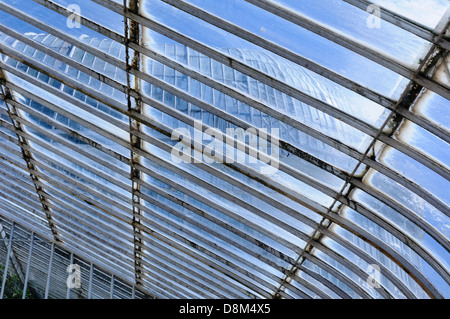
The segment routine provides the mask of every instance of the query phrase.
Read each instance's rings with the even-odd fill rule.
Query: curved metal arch
[[[102,195],[96,191],[92,190],[89,191],[98,197],[99,197]],[[64,166],[66,170],[70,170],[69,168]],[[46,167],[47,169],[50,167]],[[71,183],[75,183],[74,181]],[[59,176],[62,177],[62,176],[63,175]],[[306,234],[305,237],[306,239]],[[40,155],[42,155],[41,153]]]
[[[363,299],[374,299],[371,295],[360,286],[351,279],[327,263],[311,253],[305,252],[303,256],[309,261],[313,264],[326,271],[330,275],[331,275],[347,286],[351,290],[358,295]]]
[[[262,82],[280,91],[321,111],[330,115],[370,136],[374,137],[377,133],[377,129],[353,116],[339,110],[324,102],[306,94],[297,89],[235,59],[182,34],[160,23],[155,21],[130,12],[124,13],[123,6],[109,0],[91,0],[103,6],[123,15],[144,26],[192,48],[215,60]],[[422,153],[402,142],[395,140],[383,133],[379,136],[383,142],[393,147],[418,161],[427,167],[450,181],[450,171],[445,167],[439,163],[427,157]],[[108,32],[108,36],[121,43],[123,41],[123,37],[79,15],[81,23],[100,33]],[[63,15],[68,16],[69,12],[57,4],[49,0],[33,0]],[[417,76],[413,79],[422,86],[428,87],[421,82]]]
[[[442,244],[448,249],[449,248],[445,246],[446,240],[438,233],[437,235],[435,231],[430,231],[430,229],[433,230],[433,228],[425,228],[422,226],[427,225],[427,223],[423,224],[423,223],[420,224],[416,221],[410,218],[412,217],[410,216],[414,217],[414,215],[409,215],[409,216],[404,213],[405,210],[399,210],[397,205],[392,204],[392,200],[391,202],[387,201],[387,197],[382,201],[393,208],[396,209],[418,225],[425,229],[429,235],[436,239],[438,242]],[[317,188],[315,184],[315,183],[310,181],[308,184],[316,188]],[[345,197],[344,199],[338,199],[342,202],[347,205]],[[288,170],[286,173],[293,175],[293,171]],[[374,197],[380,199],[379,195]],[[336,197],[333,193],[332,197]],[[283,165],[281,162],[281,166],[283,167]],[[308,181],[308,177],[306,177],[307,179]],[[322,191],[324,190],[318,189]],[[372,193],[369,194],[373,195]]]
[[[142,225],[142,229],[146,234],[152,238],[155,238],[164,242],[193,257],[202,258],[202,262],[212,268],[219,271],[224,274],[231,276],[234,280],[251,289],[257,293],[268,298],[270,297],[270,293],[267,291],[268,287],[259,287],[254,283],[248,281],[247,275],[250,275],[250,278],[254,279],[256,275],[235,272],[230,266],[221,263],[220,261],[213,258],[209,255],[205,249],[198,250],[190,245],[189,241],[182,236],[174,233],[172,233],[170,239],[164,230],[161,230],[162,226],[153,223],[152,225]]]
[[[253,265],[247,260],[233,252],[233,253],[228,252],[228,256],[232,256],[237,262],[221,257],[220,254],[226,251],[224,247],[220,248],[208,239],[201,236],[201,235],[189,230],[181,224],[181,225],[171,220],[166,219],[164,222],[169,226],[156,225],[152,225],[153,227],[158,228],[165,233],[167,233],[184,243],[194,246],[197,253],[201,252],[214,259],[219,263],[232,267],[235,275],[241,274],[243,276],[262,286],[261,289],[266,289],[269,291],[274,291],[275,286],[259,276],[263,275],[267,278],[276,282],[279,278],[266,270],[253,264]],[[153,216],[157,216],[150,208],[142,206],[140,207]],[[142,220],[148,224],[152,221],[151,220],[143,216]],[[256,273],[252,273],[242,266],[246,266],[256,271]],[[183,231],[182,236],[175,230],[175,226],[178,230]],[[241,265],[236,263],[241,261]],[[147,226],[143,226],[143,228],[147,228]]]
[[[441,294],[427,278],[404,257],[382,241],[365,230],[351,222],[338,215],[329,213],[331,214],[327,214],[328,219],[365,241],[376,248],[408,273],[425,291],[431,297],[438,298],[442,298]]]
[[[170,5],[202,20],[237,36],[259,46],[310,70],[362,96],[399,114],[400,110],[396,110],[394,106],[396,102],[391,99],[365,87],[338,74],[283,47],[278,45],[223,19],[218,16],[209,13],[201,8],[184,1],[174,0],[161,0]],[[426,124],[426,129],[433,134],[440,137],[445,141],[450,142],[450,134],[437,125],[428,121],[424,118],[413,113],[409,110],[401,109],[401,115],[419,125]]]
[[[296,291],[294,292],[298,295],[296,297],[300,296],[303,300],[304,299],[308,300],[313,298],[302,290],[297,287],[291,286],[291,290]],[[287,294],[287,293],[283,291],[282,290],[278,296],[281,296],[287,299],[290,299],[295,298],[291,295],[293,294]]]
[[[243,287],[237,285],[232,287],[232,283],[224,280],[226,275],[221,273],[213,268],[203,264],[195,259],[190,257],[190,255],[183,255],[183,252],[176,250],[174,250],[174,246],[170,246],[169,244],[160,242],[153,237],[151,238],[153,239],[152,244],[160,251],[164,251],[165,255],[171,256],[189,265],[191,264],[196,267],[188,267],[192,271],[199,270],[206,276],[210,276],[211,278],[215,278],[219,281],[219,285],[233,294],[237,297],[242,297],[242,294],[247,296],[247,293]],[[149,249],[153,249],[150,246]]]
[[[53,137],[55,138],[59,140],[61,139],[57,137]],[[39,130],[38,126],[37,128],[36,126],[35,128]],[[49,104],[47,103],[43,103],[47,105]],[[52,122],[50,123],[54,124],[54,122]],[[157,175],[156,177],[158,177]],[[159,178],[161,178],[160,176]],[[237,214],[236,216],[238,216]],[[146,184],[145,185],[146,187]]]
[[[358,247],[353,243],[352,243],[338,234],[329,230],[329,229],[322,226],[317,230],[321,233],[325,235],[329,238],[333,240],[347,249],[358,257],[365,261],[369,264],[375,264],[379,265],[383,275],[399,289],[407,298],[414,299],[418,298],[414,294],[412,290],[404,284],[402,280],[390,269],[383,264],[378,261],[373,257],[369,254]]]
[[[146,264],[145,258],[156,257],[151,259],[154,261],[152,262],[162,265],[168,269],[172,273],[178,273],[185,280],[190,281],[194,281],[199,288],[210,293],[210,295],[205,295],[206,298],[210,298],[214,296],[227,299],[232,298],[238,298],[242,296],[233,293],[225,290],[227,289],[219,287],[217,283],[203,275],[196,273],[195,270],[171,259],[167,258],[166,254],[158,252],[154,249],[150,248],[145,248],[148,252],[143,252],[144,264]],[[159,262],[156,258],[160,259]],[[190,276],[189,278],[188,273]]]
[[[432,205],[435,205],[439,209],[445,213],[446,212],[450,211],[447,205],[443,204],[440,200],[436,199],[433,195],[426,191],[422,189],[414,183],[408,180],[404,181],[405,178],[392,178],[398,175],[390,173],[388,176],[384,171],[388,168],[382,170],[378,169],[380,171],[384,174],[397,182],[399,182],[418,195],[425,199],[430,201]],[[138,50],[141,49],[145,54],[152,51],[146,48],[141,48],[137,46],[133,46],[133,44],[131,44],[133,48]],[[105,54],[100,52],[91,52],[100,57],[103,59],[105,58],[101,56]],[[365,159],[365,164],[373,166],[376,164],[366,162],[370,162],[370,159]],[[116,61],[114,64],[120,67],[122,62]],[[114,62],[114,57],[109,57],[111,58],[107,61]],[[328,171],[335,172],[335,170],[329,168]],[[314,161],[313,164],[317,164]],[[379,164],[376,166],[381,166]],[[287,147],[291,147],[290,145]],[[94,50],[96,49],[91,49]],[[279,143],[282,144],[284,143]],[[442,239],[441,242],[442,244]]]
[[[373,167],[377,166],[377,169],[384,174],[407,188],[412,191],[419,196],[430,202],[433,205],[445,213],[450,211],[447,206],[437,199],[431,194],[425,190],[421,189],[418,185],[406,179],[402,176],[397,174],[388,168],[383,166],[376,162],[369,159],[370,158],[365,158],[364,163]],[[103,56],[105,54],[93,48],[90,50],[86,48],[89,51],[100,58],[105,59]],[[116,58],[110,57],[109,61],[118,66],[123,68],[123,62],[118,61],[114,62]],[[338,172],[338,170],[332,167],[328,167],[327,171],[334,173]],[[146,48],[132,47],[135,49],[153,52]],[[33,21],[33,24],[37,25],[41,27],[39,22]],[[299,150],[294,148],[294,153],[302,152]],[[308,160],[316,166],[315,160]],[[291,145],[287,145],[287,148],[293,147]],[[280,143],[283,147],[283,143],[281,140]],[[310,159],[308,155],[305,159]],[[62,33],[58,32],[56,33],[59,35]],[[120,38],[124,41],[119,35],[116,35]],[[340,175],[335,175],[337,176],[342,178]],[[354,156],[356,158],[352,153],[350,156]],[[333,146],[333,143],[330,144]],[[53,30],[53,32],[57,30]],[[212,80],[215,84],[214,80]]]
[[[139,23],[176,41],[186,45],[208,56],[213,59],[264,83],[280,91],[321,111],[330,115],[372,137],[377,134],[377,129],[366,123],[344,112],[339,110],[324,102],[308,95],[293,87],[237,60],[203,44],[153,20],[128,12],[126,16]],[[383,133],[379,137],[381,141],[395,148],[401,152],[411,157],[450,181],[450,171],[445,167],[439,163],[431,159],[405,143],[396,140]],[[118,3],[111,4],[109,0],[93,0],[100,2],[104,6],[116,12],[122,13],[123,11]],[[38,2],[43,1],[43,5],[47,6],[51,9],[64,14],[60,7],[47,0],[37,0]],[[415,76],[414,80],[426,87],[422,82],[418,81],[419,77]],[[110,3],[102,3],[106,1]]]
[[[48,102],[46,102],[25,90],[21,89],[16,86],[12,84],[8,84],[12,87],[35,100],[39,101],[46,105],[50,106],[51,104]],[[314,226],[316,224],[310,224],[313,222],[308,220],[305,216],[302,220],[304,223],[312,225],[310,226]],[[107,134],[108,138],[121,142],[117,138],[109,134]],[[222,195],[227,196],[227,194],[223,194],[222,193],[218,188],[216,192],[218,195]],[[239,201],[248,208],[251,207],[245,203],[241,201]],[[259,212],[267,216],[270,220],[270,216],[269,216],[264,212]],[[212,185],[207,186],[210,187],[214,187],[215,190],[217,188],[216,187]],[[144,151],[139,151],[141,152],[148,155],[148,153]],[[52,108],[57,110],[61,109],[56,107]],[[150,140],[156,142],[158,142],[154,139]],[[152,159],[154,156],[150,155]],[[101,134],[104,132],[98,132]]]
[[[143,255],[141,266],[137,269],[146,274],[144,278],[148,278],[148,281],[152,281],[159,285],[164,285],[164,289],[166,289],[179,298],[185,299],[189,297],[197,299],[204,298],[210,298],[215,295],[211,290],[211,296],[205,292],[209,290],[208,287],[203,285],[199,286],[194,286],[195,280],[191,278],[191,285],[187,280],[183,274],[176,269],[168,270],[171,268],[164,265],[164,268],[161,267],[161,263],[154,260],[151,261],[146,260]],[[225,296],[219,296],[223,298]]]
[[[308,268],[303,265],[299,265],[297,271],[301,271],[307,274],[328,288],[336,294],[343,299],[351,299],[350,295],[349,295],[339,287],[335,284],[330,281],[329,279],[324,277],[318,273]]]

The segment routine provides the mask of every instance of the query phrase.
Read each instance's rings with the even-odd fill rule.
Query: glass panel
[[[183,186],[189,189],[195,189],[195,192],[203,197],[213,201],[222,207],[233,212],[238,213],[241,218],[252,222],[263,227],[273,234],[281,235],[284,239],[292,243],[298,247],[304,247],[305,242],[292,234],[281,228],[281,224],[285,227],[285,225],[293,226],[297,229],[306,233],[310,233],[312,229],[295,219],[279,212],[272,207],[270,210],[272,215],[281,221],[279,226],[273,224],[263,219],[256,214],[234,204],[210,191],[198,186],[190,181],[177,175],[166,169],[161,168],[146,159],[143,159],[143,165],[157,171],[162,175]],[[250,202],[251,197],[247,194],[242,194],[242,191],[237,190],[233,191],[235,188],[230,185],[225,186],[226,184],[217,179],[215,186],[220,188],[246,202]],[[209,177],[203,172],[195,171],[190,173],[196,176]],[[193,165],[184,165],[185,168],[194,168]],[[264,203],[261,203],[262,207],[267,207],[268,205]],[[258,201],[255,197],[254,202],[257,206]]]
[[[297,291],[297,289],[314,299],[320,299],[320,297],[319,296],[296,281],[290,281],[288,286],[286,288],[285,292],[290,295],[296,299],[303,299],[301,295]],[[296,288],[296,289],[292,289],[292,288]]]
[[[276,257],[276,256],[268,252],[272,250],[272,249],[262,243],[269,241],[265,237],[255,232],[251,229],[246,227],[242,227],[241,223],[235,220],[230,220],[236,228],[244,228],[244,233],[248,234],[249,237],[258,237],[257,241],[260,246],[259,247],[231,231],[226,229],[220,225],[209,220],[209,218],[203,218],[189,210],[182,207],[171,202],[166,198],[146,190],[144,186],[141,191],[155,199],[170,209],[174,210],[170,212],[160,211],[160,213],[166,214],[168,218],[173,219],[178,223],[191,227],[195,225],[199,228],[197,232],[202,233],[204,237],[213,240],[215,236],[228,243],[228,245],[233,245],[246,252],[246,254],[256,254],[262,258],[260,259],[266,259],[273,263],[279,267],[288,268],[289,264]],[[203,205],[206,211],[213,210]],[[294,252],[289,252],[292,258],[294,258]],[[283,255],[287,250],[283,249]],[[270,249],[268,251],[262,248]]]
[[[161,189],[168,194],[177,198],[183,202],[206,212],[218,221],[225,224],[239,232],[245,234],[247,234],[254,238],[264,246],[271,247],[281,252],[284,256],[288,256],[291,258],[295,258],[296,254],[291,250],[287,248],[250,227],[245,225],[242,220],[237,220],[230,217],[224,213],[216,210],[185,194],[180,191],[178,191],[158,180],[154,179],[143,173],[143,179],[152,186]],[[150,191],[145,186],[141,188],[144,193],[157,199],[165,205],[168,205],[172,207],[179,207],[171,203],[167,198]],[[204,220],[190,210],[181,207],[177,209],[180,213],[185,214],[189,217],[201,222]],[[211,228],[217,230],[222,228],[217,225]],[[232,235],[234,239],[237,235]]]
[[[198,61],[199,56],[203,65],[209,65],[212,69],[212,79],[220,83],[227,83],[227,77],[237,79],[230,84],[239,90],[240,94],[251,95],[260,103],[261,102],[280,113],[280,117],[287,119],[282,122],[260,111],[190,78],[187,87],[176,86],[198,99],[211,104],[220,110],[225,111],[235,117],[250,124],[259,129],[264,128],[270,133],[274,129],[279,129],[281,139],[313,155],[344,169],[351,171],[355,164],[352,159],[333,148],[298,130],[289,122],[291,118],[328,136],[363,152],[370,142],[370,138],[366,135],[344,123],[330,116],[267,86],[241,73],[224,66],[191,49],[187,49],[187,55],[190,59],[189,68],[197,69],[193,61]],[[336,89],[334,84],[323,83],[314,77],[292,65],[285,64],[261,53],[256,53],[231,49],[230,53],[243,56],[250,62],[257,65],[271,65],[285,79],[296,82],[317,97],[322,97],[333,106],[341,109],[354,103],[361,104],[351,97],[347,97]],[[143,90],[145,94],[201,121],[205,124],[218,128],[225,132],[225,128],[232,128],[236,126],[191,104],[174,97],[156,86],[143,82]],[[173,76],[168,74],[170,69],[152,60],[146,60],[148,73],[166,82],[170,83]],[[380,109],[373,107],[368,107],[367,112],[351,112],[358,117],[370,118],[375,125],[380,125],[385,116]],[[147,108],[149,116],[153,116],[173,127],[185,127],[179,121],[169,121],[170,117],[155,109]],[[174,49],[173,45],[166,44],[157,46],[163,54],[174,60],[180,57],[173,55]],[[176,45],[177,50],[186,50],[184,46]],[[185,79],[180,73],[174,73]]]
[[[363,96],[249,42],[236,35],[224,31],[158,0],[143,1],[142,13],[232,59],[231,68],[162,35],[144,28],[142,38],[146,47],[182,65],[172,68],[161,64],[158,57],[142,58],[143,72],[163,81],[159,88],[154,80],[141,81],[143,117],[165,127],[160,132],[141,124],[142,145],[139,160],[144,171],[140,188],[142,216],[139,227],[132,223],[128,102],[123,86],[127,83],[126,73],[118,68],[112,59],[125,63],[125,46],[114,41],[30,0],[11,0],[0,7],[1,29],[0,46],[26,58],[1,56],[8,85],[13,87],[13,98],[25,106],[17,106],[42,189],[46,192],[58,231],[67,249],[76,250],[75,262],[82,266],[83,289],[71,291],[71,298],[85,298],[90,265],[86,260],[95,260],[106,269],[117,271],[124,280],[135,282],[133,245],[136,227],[142,230],[144,286],[159,297],[191,297],[271,298],[322,218],[311,206],[330,207],[344,182],[340,171],[328,172],[335,167],[347,174],[355,169],[357,160],[337,150],[345,146],[363,154],[372,138],[354,128],[356,120],[346,120],[349,124],[316,109],[320,104],[309,101],[309,105],[291,97],[297,91],[340,111],[377,130],[389,114],[388,110]],[[407,79],[337,44],[244,1],[224,1],[186,0],[217,16],[375,92],[395,103],[408,83]],[[370,13],[339,0],[301,1],[275,0],[304,18],[408,69],[415,70],[431,44],[385,21],[381,21],[382,28],[369,28]],[[0,102],[0,198],[0,216],[19,220],[27,227],[52,237],[47,219],[32,182],[16,134],[7,128],[11,124],[4,102]],[[231,128],[244,145],[255,136],[235,126],[255,126],[281,138],[282,150],[274,140],[260,147],[285,166],[265,175],[260,169],[273,166],[260,159],[253,163],[242,151],[233,146],[233,163],[185,163],[174,160],[171,152],[180,142],[171,134],[183,128],[183,140],[188,137],[215,156],[227,150],[223,141],[214,140],[191,126],[193,118],[225,134]],[[374,247],[336,225],[331,225],[329,238],[322,236],[321,243],[361,269],[362,273],[316,249],[311,253],[376,298],[382,295],[368,287],[364,277],[368,264],[345,247],[346,241],[365,252],[390,271],[420,298],[429,298],[415,281],[400,267]],[[447,239],[449,235],[450,219],[428,202],[380,173],[361,165],[354,175],[428,222]],[[449,271],[450,254],[419,227],[388,206],[358,189],[353,189],[350,196],[403,231]],[[446,297],[450,297],[447,283],[438,273],[407,245],[352,209],[344,207],[341,216],[368,231],[404,257]],[[448,181],[397,150],[385,146],[380,157],[381,163],[410,179],[449,205]],[[432,28],[443,22],[450,6],[443,0],[400,0],[393,2],[377,0],[378,4]],[[444,166],[450,166],[448,144],[407,119],[396,137]],[[91,1],[53,0],[55,4],[70,8],[121,37],[124,33],[124,17]],[[431,92],[423,92],[412,111],[449,130],[448,101]],[[297,271],[285,290],[293,296],[301,296],[300,290],[315,298],[313,285],[334,299],[341,297],[302,271]],[[57,247],[54,263],[51,298],[65,296],[69,253]],[[39,263],[32,271],[31,285],[45,285],[50,246],[37,244],[33,260]],[[119,83],[116,89],[50,56],[56,53]],[[354,298],[361,298],[354,290],[307,259],[303,265],[319,274]],[[235,61],[261,72],[268,85],[235,70]],[[118,278],[114,283],[116,297],[131,297],[131,287]],[[448,88],[448,61],[444,61],[433,78]],[[17,61],[29,59],[44,64],[50,72],[40,72]],[[405,297],[383,274],[381,280],[392,296]],[[92,287],[94,297],[109,297],[109,288],[96,283]],[[95,48],[110,55],[106,62],[88,52]],[[14,247],[24,257],[28,248],[28,242]],[[110,275],[94,271],[94,278],[109,281]],[[40,52],[25,43],[29,42],[49,48]],[[47,73],[59,74],[67,78],[60,83]],[[177,111],[179,116],[166,115],[162,110]],[[13,7],[25,14],[5,13]],[[322,135],[302,133],[314,129]],[[165,107],[158,107],[151,99],[162,102]],[[171,93],[180,90],[183,99]],[[305,286],[300,277],[312,284]],[[86,89],[75,90],[77,84]]]
[[[366,218],[358,213],[350,209],[346,209],[345,217],[350,220],[359,225],[368,225],[364,228],[370,229],[370,233],[374,235],[388,245],[405,258],[427,278],[431,281],[442,294],[446,295],[449,293],[448,286],[445,282],[428,263],[424,261],[421,257],[405,244],[401,242],[395,237]],[[419,232],[424,232],[421,230],[416,230]],[[446,257],[440,256],[441,259]]]
[[[197,260],[190,255],[172,246],[162,242],[157,238],[152,236],[147,242],[151,242],[152,244],[149,248],[148,246],[143,250],[150,253],[156,249],[157,251],[165,256],[173,259],[190,269],[193,273],[198,275],[215,283],[215,286],[219,292],[222,290],[226,293],[231,293],[233,297],[244,298],[248,298],[239,288],[244,287],[233,278],[228,277],[228,276],[212,267],[203,264],[201,260]]]
[[[360,278],[357,274],[353,272],[347,267],[343,265],[333,258],[329,256],[324,252],[318,249],[314,249],[313,253],[316,257],[320,259],[346,277],[350,280],[354,282],[357,286],[361,287],[363,290],[374,298],[379,299],[383,297],[377,292],[377,290],[370,286],[365,278]]]
[[[146,222],[141,223],[146,226],[151,230],[160,234],[167,238],[174,238],[170,240],[177,249],[178,250],[189,251],[191,257],[209,264],[213,264],[214,268],[225,269],[225,273],[230,273],[234,276],[242,278],[240,281],[244,280],[248,287],[252,287],[254,285],[257,287],[268,296],[270,292],[277,284],[259,272],[255,273],[255,269],[251,269],[229,256],[225,256],[209,245],[201,243],[190,236],[183,235],[184,240],[178,240],[179,236],[174,236],[171,232],[180,233],[176,229],[159,220],[157,224],[153,222],[150,224]],[[273,287],[270,289],[257,282],[246,275],[247,274],[252,274],[251,277],[258,278]],[[231,268],[231,264],[237,265]],[[191,244],[186,243],[187,239]]]
[[[81,38],[85,35],[99,37],[99,34],[80,24],[78,24],[76,19],[69,18],[59,14],[31,0],[12,0],[7,2],[8,5],[38,20],[43,23],[63,31],[68,34],[72,34],[76,38]],[[74,3],[66,0],[55,0],[54,3],[69,9],[68,11],[81,14],[83,16],[95,22],[120,34],[124,33],[123,19],[121,16],[95,3],[88,0],[78,0]],[[0,11],[1,21],[7,25],[13,27],[24,27],[22,32],[34,32],[24,22],[7,14],[3,11]],[[101,39],[105,36],[100,36]]]
[[[117,244],[128,246],[127,249],[132,249],[131,244],[133,240],[132,233],[133,235],[133,227],[127,223],[121,223],[119,219],[111,216],[102,210],[92,205],[88,206],[85,202],[70,194],[57,189],[52,185],[44,181],[45,185],[45,190],[48,195],[50,195],[48,199],[60,208],[63,212],[66,210],[72,210],[71,215],[79,217],[74,219],[91,223],[97,226],[106,233],[113,232],[118,235]]]
[[[450,222],[448,217],[444,213],[446,212],[441,212],[428,203],[426,202],[426,198],[423,199],[413,193],[402,186],[396,183],[383,175],[375,172],[368,181],[382,192],[386,194],[405,206],[432,225],[447,237],[450,237]],[[409,225],[405,225],[407,229],[411,229]],[[393,212],[388,215],[392,216]],[[412,228],[415,229],[417,225]]]
[[[206,298],[209,296],[201,286],[196,281],[192,279],[188,282],[181,276],[179,275],[177,270],[173,270],[164,265],[161,266],[161,263],[153,258],[144,258],[145,262],[145,272],[150,275],[149,281],[153,282],[167,291],[164,291],[170,295],[171,291],[174,295],[169,298],[193,298],[197,299]]]
[[[165,211],[145,201],[144,203],[153,213],[157,214],[161,221],[166,220],[168,224],[176,226],[185,231],[183,232],[192,236],[200,235],[202,239],[207,243],[213,244],[215,247],[220,248],[219,251],[229,251],[231,254],[252,262],[256,267],[261,268],[281,278],[284,275],[267,264],[260,260],[256,260],[256,257],[249,252],[256,252],[264,257],[275,261],[275,258],[271,257],[267,252],[263,252],[261,248],[253,247],[247,243],[245,247],[245,251],[237,245],[226,239],[233,236],[222,229],[218,229],[218,227],[213,227],[212,231],[196,225],[190,220]],[[208,225],[207,221],[195,221],[195,223]],[[214,235],[213,231],[221,231],[221,236]],[[157,218],[148,216],[153,221],[157,220]],[[286,268],[288,263],[282,263]],[[209,227],[214,226],[209,223]]]
[[[329,296],[334,299],[341,299],[341,297],[320,282],[315,279],[309,275],[302,271],[297,271],[296,278],[297,276],[309,282],[316,287],[325,293]],[[295,276],[292,282],[297,282]]]

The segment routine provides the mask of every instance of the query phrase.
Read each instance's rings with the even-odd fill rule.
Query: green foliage
[[[8,274],[6,279],[4,295],[3,294],[3,299],[22,299],[23,289],[23,284],[18,276],[12,274]],[[0,265],[0,286],[3,281],[4,270],[4,266]],[[25,299],[32,299],[33,297],[32,293],[31,293],[30,289],[27,289],[26,295]]]

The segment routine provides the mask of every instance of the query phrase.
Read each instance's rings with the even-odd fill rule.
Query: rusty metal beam
[[[4,72],[0,67],[0,78],[1,90],[2,98],[5,103],[7,113],[14,127],[14,131],[17,137],[17,145],[21,148],[22,152],[22,156],[26,163],[32,181],[34,185],[44,212],[47,218],[49,228],[55,240],[59,242],[61,239],[58,233],[57,228],[53,221],[51,209],[50,211],[49,207],[49,203],[47,199],[38,193],[43,189],[36,183],[40,180],[30,171],[36,170],[32,162],[34,156],[26,149],[28,146],[28,141],[19,134],[23,133],[23,129],[21,125],[14,117],[20,117],[17,110],[14,105],[10,105],[6,100],[14,100],[12,92],[6,87],[3,85],[7,82]]]

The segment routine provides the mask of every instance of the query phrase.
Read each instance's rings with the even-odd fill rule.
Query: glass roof
[[[47,258],[50,243],[84,263],[84,280],[89,280],[89,263],[134,288],[142,297],[165,298],[450,298],[450,161],[450,85],[448,52],[450,48],[450,4],[445,0],[369,0],[239,0],[221,1],[191,0],[0,0],[0,224],[11,230],[15,224],[47,240],[42,257]],[[45,282],[35,281],[35,289],[45,291]],[[64,291],[57,288],[54,297],[64,298]],[[69,260],[67,256],[58,261],[64,268]]]

